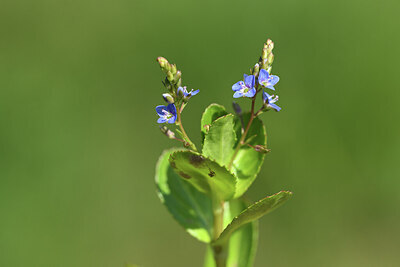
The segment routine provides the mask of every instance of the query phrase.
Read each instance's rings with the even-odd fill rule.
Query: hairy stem
[[[187,143],[190,148],[195,151],[197,151],[197,149],[193,142],[191,141],[183,127],[181,119],[181,113],[182,109],[180,108],[178,109],[177,110],[177,121],[176,123],[179,127],[182,133],[183,137]]]
[[[244,143],[245,139],[247,135],[251,125],[255,117],[254,110],[256,95],[252,98],[252,100],[251,113],[249,121],[243,134],[242,135],[240,140],[229,163],[228,165],[228,169],[229,171],[232,167],[235,157],[236,157],[239,150]]]
[[[219,237],[223,230],[223,225],[224,207],[224,203],[225,202],[214,199],[213,202],[213,215],[214,219],[213,230],[213,240],[215,240]],[[226,246],[224,245],[213,245],[212,247],[214,258],[216,265],[216,267],[224,267],[226,266],[227,254]]]

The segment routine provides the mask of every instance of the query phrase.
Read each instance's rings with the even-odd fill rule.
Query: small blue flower
[[[187,91],[187,87],[186,86],[184,87],[179,87],[177,90],[177,94],[179,95],[183,95],[186,100],[190,99],[193,96],[199,93],[199,89],[194,91],[193,92],[193,88],[190,92]]]
[[[268,71],[264,69],[261,69],[259,73],[258,81],[260,85],[270,89],[275,90],[274,85],[278,83],[279,81],[279,77],[275,75],[269,75]]]
[[[171,124],[176,122],[177,117],[177,113],[176,108],[174,104],[170,104],[167,106],[161,105],[156,107],[156,111],[160,117],[157,121],[159,123],[166,123],[166,122]]]
[[[278,97],[277,95],[274,99],[274,95],[270,95],[267,93],[263,91],[263,98],[264,102],[267,106],[267,107],[277,110],[275,111],[280,111],[281,109],[280,107],[275,104],[274,103],[278,101]]]
[[[244,97],[249,97],[249,98],[253,97],[256,93],[256,89],[254,88],[255,82],[255,76],[253,75],[249,75],[249,76],[245,74],[244,77],[244,82],[242,81],[240,81],[236,83],[232,86],[232,90],[236,92],[234,93],[233,97],[235,98]]]

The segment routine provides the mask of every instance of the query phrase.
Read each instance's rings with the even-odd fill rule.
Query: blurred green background
[[[162,149],[177,145],[160,134],[154,107],[162,103],[162,74],[155,60],[157,56],[165,56],[182,70],[184,83],[200,91],[183,113],[185,128],[195,141],[200,141],[199,122],[202,110],[213,101],[231,107],[232,86],[257,60],[264,42],[269,37],[275,41],[273,73],[282,77],[277,89],[283,109],[281,113],[269,112],[263,118],[268,131],[270,152],[258,179],[247,194],[253,201],[283,189],[296,193],[291,201],[260,221],[260,240],[255,266],[400,266],[400,218],[400,77],[398,73],[400,57],[400,2],[396,0],[280,1],[169,1],[121,0],[107,1],[1,0],[0,8],[0,266],[123,266],[125,262],[146,266],[201,266],[205,247],[182,230],[159,201],[155,193],[154,168]],[[249,102],[239,101],[245,107]]]

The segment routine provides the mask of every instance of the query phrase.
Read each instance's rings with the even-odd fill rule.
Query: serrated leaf
[[[174,171],[169,162],[169,158],[172,153],[177,151],[179,149],[172,149],[163,152],[158,161],[156,169],[156,174],[155,178],[159,197],[168,210],[181,226],[194,237],[203,242],[210,242],[212,234],[213,219],[212,208],[212,204],[210,198],[193,187],[189,182],[182,178]]]
[[[229,238],[237,229],[246,224],[254,221],[258,219],[277,208],[285,202],[292,196],[292,192],[286,191],[282,191],[278,193],[260,200],[257,202],[251,205],[234,218],[231,223],[227,226],[216,241],[213,242],[216,244],[222,244],[226,242]]]
[[[235,150],[235,145],[237,140],[235,130],[234,132],[235,120],[235,115],[229,114],[215,120],[211,125],[209,131],[206,135],[204,141],[203,149],[202,153],[207,157],[214,160],[222,166],[228,166],[231,160]]]
[[[237,185],[237,189],[235,194],[235,198],[240,197],[250,186],[254,181],[261,168],[265,158],[265,154],[256,151],[252,148],[244,144],[239,150],[235,159],[232,166],[232,171],[238,179]],[[261,120],[257,116],[253,121],[247,135],[247,139],[245,140],[250,139],[248,143],[253,146],[258,145],[267,146],[267,137],[265,128]],[[235,123],[235,130],[237,137],[239,141],[242,135],[241,130],[241,123],[239,118],[236,118]],[[250,118],[250,113],[244,113],[243,118],[246,126]]]
[[[171,154],[169,160],[175,171],[189,183],[193,185],[199,191],[221,200],[228,200],[232,198],[235,192],[236,184],[236,179],[226,168],[221,166],[214,161],[196,152],[190,151],[179,151]]]
[[[254,258],[256,250],[258,238],[258,221],[254,221],[245,225],[233,233],[229,240],[227,262],[227,267],[249,267],[253,266]],[[229,223],[247,207],[246,203],[241,199],[233,199],[225,204],[224,220],[225,224]],[[216,267],[211,247],[209,246],[207,249],[205,257],[204,267]]]
[[[203,143],[205,135],[209,132],[208,131],[205,126],[207,125],[211,125],[213,121],[214,121],[220,117],[221,117],[228,114],[226,111],[224,106],[217,104],[213,104],[209,105],[205,110],[202,115],[201,122],[201,133],[202,143]]]

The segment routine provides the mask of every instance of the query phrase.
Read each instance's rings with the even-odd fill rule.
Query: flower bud
[[[175,74],[174,76],[174,80],[176,83],[180,80],[182,75],[181,71],[178,70]]]
[[[168,127],[164,126],[160,126],[160,128],[161,132],[165,135],[170,139],[175,139],[175,133],[171,131]]]
[[[259,72],[260,68],[260,66],[257,62],[257,64],[255,64],[254,69],[253,67],[252,74],[257,77],[258,77]]]
[[[161,68],[166,71],[168,67],[169,63],[168,60],[163,57],[158,57],[157,60]]]
[[[176,74],[177,70],[176,64],[171,64],[170,66],[170,70],[172,74]]]
[[[267,47],[267,52],[268,54],[271,53],[274,47],[274,44],[272,40],[270,39],[268,39],[266,43]]]
[[[172,104],[174,103],[174,99],[170,94],[166,93],[165,93],[161,96],[163,96],[163,98],[167,103]]]
[[[254,148],[255,151],[266,154],[267,153],[271,151],[272,150],[268,149],[264,146],[260,145],[255,145]]]
[[[168,81],[172,83],[174,80],[174,75],[169,71],[167,71],[167,77]]]
[[[274,56],[272,52],[269,54],[268,53],[267,61],[267,65],[270,65],[268,66],[272,65],[274,58]]]

